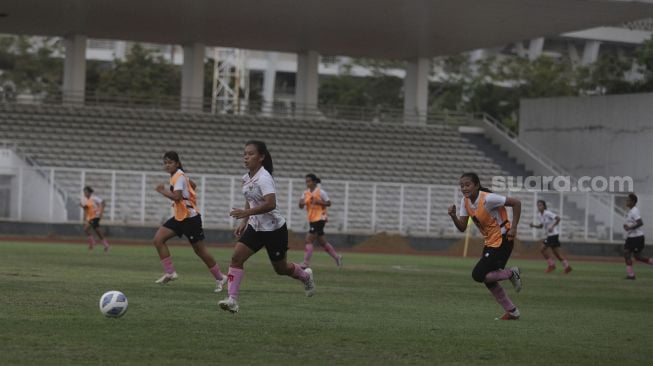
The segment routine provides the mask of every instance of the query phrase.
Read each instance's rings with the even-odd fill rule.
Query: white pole
[[[589,192],[586,192],[585,208],[584,223],[584,238],[587,242],[588,238],[588,234],[589,214],[589,205],[590,199]]]
[[[539,192],[535,191],[533,197],[533,201],[534,205],[533,210],[533,221],[537,217],[538,209],[537,210],[538,193]],[[532,228],[531,230],[532,232],[532,238],[535,239],[536,239],[537,230],[536,228]]]
[[[86,171],[84,170],[82,170],[80,175],[80,179],[81,187],[80,192],[83,196],[83,190],[85,186],[85,182],[86,178],[85,176]],[[84,218],[85,220],[83,213],[84,212],[82,207],[79,208],[81,209],[79,209],[81,221],[84,222]]]
[[[427,197],[426,218],[426,233],[430,233],[431,210],[431,201],[432,187],[428,185],[427,190]]]
[[[201,178],[200,182],[201,186],[200,191],[200,212],[203,217],[202,218],[203,223],[206,223],[207,217],[207,215],[205,209],[205,204],[206,198],[205,193],[206,179],[205,175],[202,175]]]
[[[115,219],[116,193],[116,174],[115,170],[111,172],[111,201],[110,218],[113,223]]]
[[[454,187],[454,205],[458,205],[459,204],[459,200],[458,196],[459,192],[459,188],[458,187]],[[455,224],[451,223],[454,232],[458,232],[457,228],[456,228]],[[457,216],[460,209],[460,207],[456,206],[457,208],[457,212],[455,213]],[[470,230],[472,229],[467,229]]]
[[[18,220],[22,220],[22,216],[23,196],[23,188],[24,174],[24,170],[22,166],[19,166],[18,171],[18,194],[17,192],[18,199],[18,203],[17,212]]]
[[[54,192],[54,169],[50,167],[50,173],[49,198],[49,222],[53,222],[53,216],[54,212],[53,208]]]
[[[142,183],[141,190],[141,220],[140,218],[141,224],[144,224],[145,220],[145,194],[146,188],[145,190],[146,182],[146,174],[142,172],[142,180],[141,185]]]
[[[559,193],[559,200],[560,212],[559,216],[561,219],[560,223],[558,225],[559,230],[560,234],[559,233],[560,237],[562,237],[563,231],[562,227],[563,225],[562,224],[564,221],[563,217],[564,213],[564,200],[563,193],[561,190]]]
[[[346,231],[348,228],[348,216],[349,196],[349,184],[348,180],[345,184],[345,192],[344,207],[343,220],[344,218],[343,229]]]
[[[614,240],[614,204],[615,196],[613,195],[611,196],[610,205],[610,221],[609,236],[609,240],[612,241]]]
[[[231,176],[230,181],[230,205],[228,211],[229,213],[231,210],[232,207],[233,209],[235,202],[235,198],[234,193],[235,195],[235,178]],[[233,227],[234,225],[234,218],[230,216],[230,226]]]
[[[402,184],[400,187],[400,195],[399,216],[399,232],[402,233],[403,231],[404,217],[404,190],[405,186]]]
[[[287,192],[288,205],[287,220],[286,218],[287,223],[287,227],[290,228],[292,223],[292,196],[293,184],[292,179],[289,179],[288,184],[288,194]]]
[[[372,189],[372,202],[371,223],[371,228],[372,232],[376,232],[376,216],[377,196],[377,183],[374,183]]]

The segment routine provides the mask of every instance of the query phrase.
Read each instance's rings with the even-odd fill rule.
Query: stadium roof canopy
[[[117,0],[1,0],[0,5],[0,32],[5,33],[56,36],[79,34],[93,38],[118,39],[167,44],[203,43],[209,46],[218,46],[291,52],[316,51],[321,54],[394,59],[406,59],[458,53],[467,50],[504,45],[515,41],[564,33],[604,25],[610,25],[653,16],[653,4],[648,0],[633,1],[607,0]]]

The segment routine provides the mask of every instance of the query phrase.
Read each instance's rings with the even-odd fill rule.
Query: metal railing
[[[36,199],[39,192],[30,192],[12,192],[12,197],[22,197],[18,202],[12,202],[12,212],[23,213],[11,216],[11,220],[46,222],[81,222],[83,215],[79,205],[84,185],[92,185],[96,194],[106,201],[104,221],[109,224],[154,225],[160,224],[171,216],[170,201],[153,190],[157,184],[167,182],[168,176],[162,172],[154,172],[40,167],[43,176],[52,177],[47,181],[49,194],[43,193],[44,201]],[[329,230],[333,232],[370,234],[384,232],[436,237],[458,235],[447,213],[448,206],[455,203],[458,207],[461,196],[456,186],[330,180],[323,185],[333,203],[329,211]],[[548,201],[551,209],[563,217],[561,237],[566,240],[593,241],[613,241],[621,239],[621,220],[612,214],[609,225],[594,228],[588,221],[591,207],[585,207],[575,214],[564,201],[573,196],[589,198],[589,193],[535,192],[498,192],[522,199],[521,237],[535,239],[543,237],[543,232],[527,229],[527,223],[536,221],[536,200],[542,198]],[[244,203],[239,176],[194,174],[190,177],[197,183],[198,202],[205,228],[232,228],[236,222],[227,215],[231,207],[241,207]],[[286,218],[289,228],[300,233],[308,229],[304,212],[297,205],[305,188],[304,179],[276,178],[277,206]],[[640,208],[644,217],[653,217],[653,196],[640,196]],[[53,183],[69,194],[64,200],[53,199]],[[623,196],[606,194],[615,206],[621,204]],[[23,168],[15,173],[15,178],[21,182],[28,169],[38,168]],[[41,217],[29,217],[28,212],[40,213]],[[653,228],[649,226],[647,235],[653,235]]]

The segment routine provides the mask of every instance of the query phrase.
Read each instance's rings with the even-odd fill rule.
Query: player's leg
[[[544,240],[541,245],[540,251],[547,263],[547,268],[544,273],[549,273],[555,270],[555,261],[551,257],[548,252],[549,246],[548,248],[547,242],[548,241]]]
[[[228,278],[228,297],[218,303],[219,307],[224,310],[236,314],[239,310],[238,302],[240,285],[244,276],[244,263],[254,254],[263,247],[261,237],[261,233],[256,232],[252,227],[248,225],[245,231],[240,237],[239,242],[236,243],[231,259],[230,265],[227,276]]]
[[[632,257],[632,251],[630,250],[628,241],[628,239],[624,248],[624,256],[626,267],[627,272],[627,276],[626,279],[634,280],[636,278],[633,266]]]
[[[266,250],[271,263],[274,269],[277,274],[291,277],[300,281],[304,284],[306,293],[310,298],[314,293],[315,289],[312,269],[308,268],[302,270],[301,266],[295,263],[288,263],[286,254],[288,250],[288,235],[287,228],[285,225],[274,231],[265,234]]]
[[[647,264],[653,264],[653,258],[645,257],[642,253],[644,249],[645,245],[644,235],[640,237],[632,238],[634,241],[632,248],[633,253],[636,260]]]
[[[508,316],[510,320],[519,318],[519,312],[507,295],[505,291],[498,282],[494,281],[494,282],[486,282],[486,278],[491,281],[495,275],[497,277],[502,277],[511,276],[507,272],[511,270],[502,270],[501,268],[497,268],[497,250],[490,248],[485,248],[481,258],[472,271],[472,278],[477,282],[485,284],[488,289],[505,311],[506,312],[502,318]],[[493,274],[488,277],[489,273],[495,273]]]
[[[324,233],[323,228],[319,231],[317,235],[318,235],[317,239],[320,244],[324,249],[335,261],[337,266],[341,268],[342,260],[342,256],[337,253],[335,249],[327,240]]]
[[[571,272],[572,268],[569,264],[568,260],[559,253],[559,246],[553,246],[555,247],[551,247],[551,249],[556,258],[561,262],[562,262],[564,269],[564,273],[566,274],[570,272]]]
[[[100,220],[101,219],[97,218],[91,222],[92,231],[93,230],[102,243],[105,251],[106,253],[109,249],[109,244],[107,240],[103,235],[100,228]]]
[[[88,244],[88,250],[92,250],[94,245],[96,244],[95,239],[92,234],[91,229],[91,225],[89,221],[85,221],[83,225],[83,230],[86,235]]]
[[[314,231],[314,227],[312,225],[309,233],[307,233],[305,241],[304,256],[303,262],[301,263],[301,267],[304,268],[310,267],[310,261],[312,257],[314,248],[313,244],[317,238],[316,234],[311,231]]]
[[[167,240],[179,235],[170,228],[165,226],[165,224],[159,228],[154,237],[153,242],[158,254],[164,270],[164,275],[154,282],[164,284],[176,279],[177,275],[170,255],[170,252],[166,244]]]

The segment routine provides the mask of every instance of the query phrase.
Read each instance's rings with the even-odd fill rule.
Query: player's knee
[[[479,283],[480,283],[484,282],[486,274],[481,271],[475,269],[474,271],[473,269],[472,276],[473,280]]]
[[[244,262],[243,258],[239,256],[236,254],[235,254],[231,257],[231,261],[230,265],[233,267],[240,268],[242,268]]]

